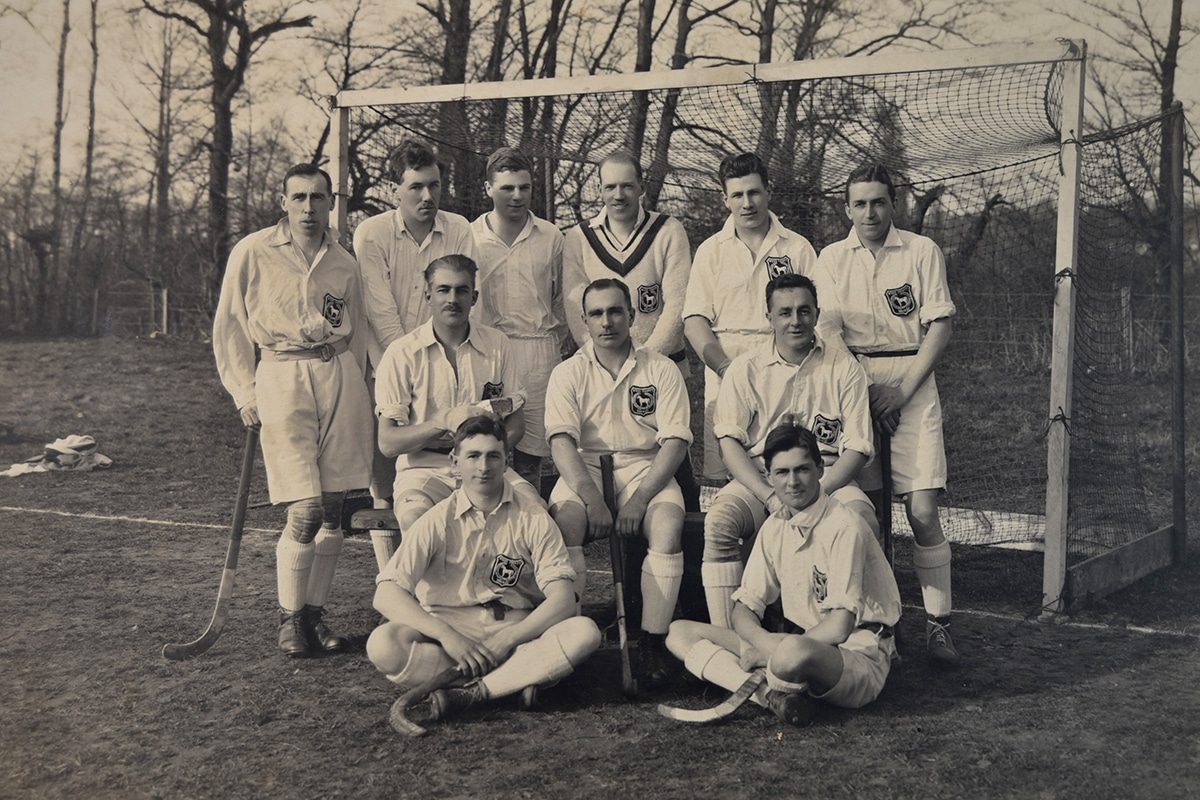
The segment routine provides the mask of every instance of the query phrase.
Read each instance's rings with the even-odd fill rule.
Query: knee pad
[[[344,496],[344,492],[323,492],[321,496],[322,514],[322,521],[326,527],[335,528],[342,528],[342,519]]]
[[[740,546],[743,538],[753,532],[753,516],[749,509],[740,501],[732,498],[723,498],[720,502],[714,503],[705,516],[703,561],[724,561],[741,560]]]
[[[312,497],[296,501],[290,504],[287,511],[287,521],[283,532],[292,539],[303,544],[312,542],[321,526],[323,514],[321,498]]]

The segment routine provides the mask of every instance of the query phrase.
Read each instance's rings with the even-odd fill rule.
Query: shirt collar
[[[293,243],[294,239],[291,233],[288,219],[285,215],[277,222],[270,240],[270,246],[281,246]],[[323,234],[322,247],[337,239],[332,228],[327,226]]]
[[[401,234],[407,236],[415,242],[415,238],[408,231],[401,210],[397,207],[394,212],[394,224],[397,234]],[[440,209],[435,214],[433,225],[430,232],[431,236],[434,232],[445,234],[445,212]]]
[[[785,516],[790,509],[785,505],[776,515],[785,520],[788,529],[801,538],[796,546],[797,550],[809,541],[813,531],[826,515],[831,499],[822,490],[815,501],[807,507]]]
[[[779,363],[794,366],[801,366],[815,354],[823,353],[825,349],[825,344],[822,338],[814,330],[813,339],[814,343],[812,348],[799,365],[794,365],[787,361],[779,352],[773,340],[761,346],[755,357],[762,363],[767,365]]]
[[[776,239],[783,237],[784,228],[775,212],[768,210],[770,224],[764,240],[764,245],[768,242],[772,242]],[[727,240],[736,238],[736,227],[734,216],[730,214],[727,219],[721,230],[715,235],[718,240]]]
[[[607,206],[602,206],[599,212],[590,222],[591,227],[596,228],[607,228],[611,230],[608,220]],[[639,198],[638,205],[638,213],[634,225],[634,231],[638,230],[648,215],[643,207]]]
[[[456,496],[454,512],[455,517],[460,519],[472,510],[476,508],[471,501],[466,490],[461,487],[455,491]],[[512,486],[506,479],[503,486],[500,503],[498,504],[497,509],[493,509],[493,513],[507,503],[511,503],[514,497]],[[478,509],[480,513],[484,513],[482,509]]]
[[[434,329],[432,319],[424,321],[421,326],[416,329],[417,340],[423,349],[435,345],[441,346],[437,339]],[[477,324],[473,321],[469,323],[468,334],[463,343],[482,353],[483,351],[474,341],[478,328]]]
[[[904,245],[897,228],[892,224],[881,248],[898,248]],[[868,249],[862,242],[856,230],[852,227],[848,235],[851,245],[854,249]]]

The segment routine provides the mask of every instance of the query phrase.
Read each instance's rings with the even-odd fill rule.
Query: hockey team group
[[[398,529],[371,531],[378,570],[374,603],[383,620],[366,641],[368,659],[402,693],[389,718],[403,733],[414,687],[438,685],[421,700],[423,718],[432,722],[512,694],[525,706],[576,668],[601,645],[601,630],[580,610],[586,589],[585,543],[611,536],[644,538],[637,659],[640,684],[662,690],[677,676],[674,663],[795,725],[807,725],[821,702],[857,709],[879,696],[893,662],[901,601],[891,566],[880,546],[876,507],[900,499],[914,534],[912,561],[921,587],[928,659],[952,667],[961,659],[949,635],[951,550],[938,521],[937,498],[947,479],[935,366],[949,341],[953,313],[942,251],[932,240],[894,227],[895,186],[885,167],[868,163],[847,176],[844,202],[850,230],[820,253],[770,211],[771,185],[766,164],[753,152],[727,156],[717,174],[729,220],[693,252],[681,221],[643,207],[643,169],[629,153],[614,151],[599,164],[600,213],[564,232],[531,212],[535,165],[515,148],[500,148],[487,159],[485,189],[493,208],[472,221],[440,209],[443,171],[431,146],[412,137],[393,148],[384,167],[398,205],[357,225],[351,256],[329,224],[334,198],[329,174],[310,164],[294,165],[283,180],[282,220],[239,241],[229,257],[212,334],[218,370],[246,426],[259,429],[271,503],[286,505],[286,523],[276,549],[281,651],[290,658],[344,650],[348,645],[323,619],[343,541],[344,493],[370,486],[377,508],[393,507]],[[704,517],[702,577],[709,621],[673,620],[684,571],[685,496],[696,497],[684,339],[704,363],[703,479],[719,488]],[[543,496],[543,459],[549,455],[559,477]],[[605,497],[601,458],[611,459],[611,496]],[[771,606],[783,619],[765,623]]]

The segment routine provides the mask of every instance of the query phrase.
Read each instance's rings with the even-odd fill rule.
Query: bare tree
[[[312,26],[314,16],[293,16],[291,5],[275,10],[261,20],[251,20],[244,0],[142,0],[143,9],[162,18],[178,21],[203,41],[208,57],[211,74],[210,103],[213,119],[209,158],[208,208],[212,258],[218,286],[223,273],[230,247],[228,186],[233,147],[233,102],[244,85],[252,58],[271,37],[285,30]]]

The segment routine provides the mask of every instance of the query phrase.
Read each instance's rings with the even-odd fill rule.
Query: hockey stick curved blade
[[[765,673],[759,670],[751,674],[737,690],[721,703],[713,707],[702,709],[683,709],[663,704],[658,704],[658,711],[662,716],[682,722],[700,724],[717,721],[729,716],[748,700],[753,694],[766,680]]]
[[[167,644],[163,647],[162,655],[169,660],[184,660],[198,656],[210,649],[219,637],[229,615],[237,568],[240,547],[248,502],[252,474],[259,435],[256,428],[247,428],[237,497],[224,566],[215,607],[209,625],[199,638],[189,643]]]
[[[389,722],[393,729],[402,735],[410,737],[417,737],[425,734],[428,730],[408,717],[410,710],[424,701],[434,692],[454,682],[462,677],[462,673],[456,666],[445,670],[429,680],[403,693],[393,704],[389,713]]]

